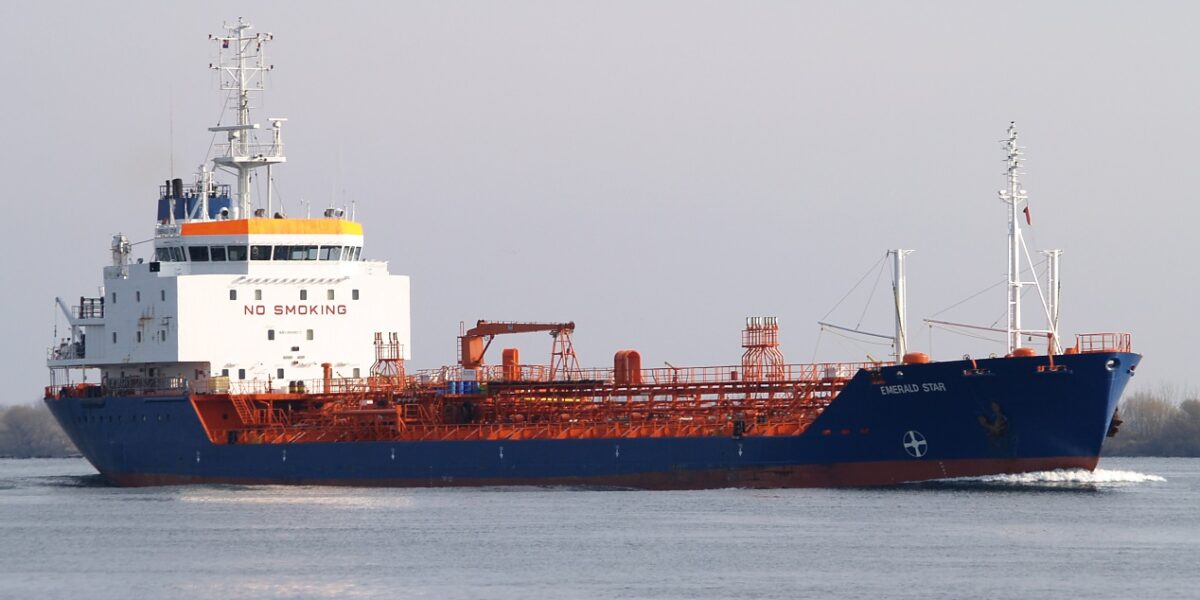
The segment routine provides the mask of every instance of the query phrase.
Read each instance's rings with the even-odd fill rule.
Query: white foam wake
[[[399,509],[411,507],[413,503],[409,496],[386,496],[372,495],[366,496],[353,494],[339,495],[335,492],[320,494],[312,493],[305,489],[265,487],[253,490],[212,491],[201,489],[184,491],[177,497],[180,502],[199,503],[252,505],[291,505],[332,507],[342,509]]]
[[[1092,471],[1081,469],[1058,469],[1058,470],[1013,474],[994,475],[971,478],[963,478],[964,481],[976,481],[986,483],[1017,485],[1070,485],[1074,484],[1093,485],[1150,483],[1166,482],[1165,478],[1158,475],[1141,473],[1133,471],[1099,469]]]

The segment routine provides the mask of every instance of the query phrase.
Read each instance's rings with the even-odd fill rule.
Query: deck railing
[[[860,369],[876,369],[894,364],[890,362],[855,362],[851,363],[825,363],[784,365],[774,372],[747,379],[741,366],[677,367],[664,367],[641,370],[641,385],[715,384],[750,381],[758,382],[787,381],[814,381],[852,378]],[[430,386],[452,381],[503,382],[515,381],[524,382],[549,382],[549,367],[545,365],[520,365],[520,378],[510,379],[504,377],[503,365],[488,365],[474,370],[466,370],[456,366],[433,370],[417,371],[416,381]],[[611,384],[616,380],[614,370],[609,368],[572,370],[560,375],[556,382],[595,382]]]
[[[190,387],[188,379],[181,377],[126,377],[124,378],[110,378],[103,380],[102,385],[105,395],[154,395],[175,394],[188,391]]]
[[[1131,334],[1126,332],[1102,332],[1098,333],[1077,334],[1076,339],[1076,348],[1079,353],[1107,352],[1132,352]]]

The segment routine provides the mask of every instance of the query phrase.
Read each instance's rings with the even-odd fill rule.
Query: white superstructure
[[[179,179],[162,186],[151,255],[133,260],[131,245],[123,235],[114,236],[111,266],[105,268],[101,297],[81,297],[77,305],[58,299],[71,331],[51,348],[48,363],[54,375],[61,371],[69,382],[71,369],[99,369],[104,380],[184,380],[196,382],[219,376],[265,389],[287,389],[289,381],[319,379],[327,362],[336,378],[366,377],[375,360],[375,332],[397,333],[402,359],[410,358],[409,279],[388,273],[387,262],[362,259],[363,228],[338,209],[327,209],[321,218],[291,219],[272,211],[271,184],[259,208],[248,193],[255,168],[284,162],[281,138],[282,119],[272,119],[272,141],[260,145],[253,137],[258,125],[250,122],[250,92],[262,89],[262,46],[273,38],[270,34],[246,35],[250,26],[239,19],[226,36],[212,38],[222,47],[222,88],[230,90],[238,124],[209,128],[227,134],[228,141],[210,163],[237,178],[237,204],[226,186],[213,183],[213,170],[202,166],[195,185],[185,187]]]

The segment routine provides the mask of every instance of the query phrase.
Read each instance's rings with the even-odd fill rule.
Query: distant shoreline
[[[62,458],[77,457],[81,455],[44,404],[35,404],[0,407],[0,458]]]

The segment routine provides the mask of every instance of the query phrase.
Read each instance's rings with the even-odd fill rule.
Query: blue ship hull
[[[814,487],[885,485],[909,481],[1062,468],[1094,468],[1120,397],[1142,356],[1120,351],[1054,357],[1058,370],[1046,370],[1050,360],[1044,356],[886,366],[876,374],[861,371],[800,436],[744,436],[551,440],[340,442],[248,445],[214,444],[209,440],[188,395],[152,396],[53,397],[46,403],[81,452],[107,480],[119,485],[240,483],[424,486],[519,485],[573,485],[673,489],[728,487]]]

